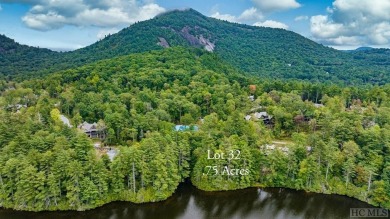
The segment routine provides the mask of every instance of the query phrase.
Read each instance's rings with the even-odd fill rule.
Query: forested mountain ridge
[[[0,74],[9,75],[32,74],[35,72],[40,71],[52,65],[57,62],[60,57],[60,53],[55,52],[48,49],[45,49],[22,45],[9,38],[5,36],[0,34]]]
[[[34,47],[23,45],[20,44],[9,38],[4,35],[1,35],[0,33],[0,54],[4,55],[18,53],[38,52],[39,49],[41,53],[50,54],[56,53],[47,49],[41,49]]]
[[[267,78],[295,79],[345,84],[382,84],[390,82],[390,60],[387,50],[354,51],[349,53],[339,51],[316,43],[293,32],[284,30],[231,23],[207,17],[192,9],[186,10],[176,10],[159,15],[152,19],[134,24],[116,34],[110,35],[89,46],[75,51],[62,53],[50,53],[50,57],[38,54],[48,52],[43,50],[34,50],[37,54],[35,62],[28,62],[30,55],[22,54],[12,54],[0,56],[0,63],[3,63],[0,69],[0,73],[4,75],[13,75],[17,73],[17,77],[27,78],[46,74],[100,60],[128,54],[162,49],[175,46],[194,47],[202,48],[215,53],[232,65],[246,73]]]
[[[0,207],[34,211],[53,210],[83,210],[93,208],[112,201],[152,202],[167,199],[183,180],[190,178],[192,183],[200,189],[213,191],[238,189],[252,186],[285,187],[315,192],[348,195],[381,207],[390,208],[390,85],[370,87],[345,87],[307,82],[270,80],[242,75],[215,54],[193,48],[177,47],[129,55],[101,61],[18,83],[0,79]],[[84,122],[98,122],[107,136],[101,142],[119,149],[118,155],[111,160],[105,155],[101,155],[86,134],[75,127]],[[226,154],[231,150],[240,150],[240,159],[230,160],[226,159],[214,160],[207,159],[208,150]],[[211,167],[232,169],[245,169],[247,174],[208,173],[206,168]],[[197,130],[174,131],[175,125],[198,126]],[[255,118],[256,113],[272,115],[270,124]],[[289,139],[283,146],[270,144],[281,139]],[[73,126],[67,125],[60,118],[65,115]]]

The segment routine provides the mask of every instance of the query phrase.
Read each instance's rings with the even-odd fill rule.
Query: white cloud
[[[214,6],[213,10],[211,10],[215,12],[210,16],[218,19],[238,23],[254,23],[253,25],[257,26],[261,26],[277,28],[288,29],[288,27],[286,24],[272,20],[263,20],[265,15],[272,12],[293,9],[301,7],[301,5],[295,0],[251,0],[255,6],[247,9],[237,16],[229,14],[221,14],[218,10],[218,5]],[[302,20],[308,20],[308,16],[300,16],[295,19]]]
[[[296,16],[294,20],[297,21],[305,21],[309,19],[309,17],[307,16],[297,16],[297,18]]]
[[[32,15],[34,14],[28,14],[22,18],[22,21],[29,27],[33,29],[42,30],[46,30],[55,29],[59,28],[63,26],[66,20],[65,16],[60,15],[53,11],[50,11],[45,14],[38,14]]]
[[[330,41],[332,45],[344,45],[355,46],[359,46],[360,44],[360,39],[358,37],[354,36],[337,36],[339,37],[331,38],[329,39],[329,43]]]
[[[22,17],[22,21],[30,28],[44,31],[48,30],[61,28],[66,25],[81,26],[94,26],[108,28],[120,25],[128,25],[138,21],[150,19],[158,14],[166,11],[165,9],[150,0],[146,0],[142,1],[138,0],[68,0],[64,1],[54,0],[20,0],[16,1],[6,0],[0,0],[1,2],[24,3],[30,4],[32,6],[25,16]]]
[[[311,17],[311,32],[314,38],[325,44],[332,45],[341,45],[345,46],[356,45],[364,45],[390,47],[390,0],[361,0],[357,2],[354,0],[334,0],[332,7],[327,9],[327,15],[319,15]]]
[[[349,22],[356,18],[367,19],[372,16],[375,19],[390,19],[390,12],[389,14],[390,6],[390,0],[360,0],[358,3],[354,0],[337,0],[333,2],[333,6],[336,14],[340,15],[340,18],[346,19]],[[360,13],[358,14],[352,14],[354,13]]]
[[[275,28],[288,29],[289,27],[285,24],[277,21],[271,20],[267,20],[263,22],[257,22],[252,25],[256,26],[267,27]]]
[[[342,35],[342,33],[345,29],[343,24],[337,23],[330,21],[328,16],[321,15],[317,15],[310,18],[311,26],[311,30],[312,34],[316,37],[323,38],[333,38]]]
[[[300,5],[296,0],[252,0],[253,3],[260,9],[264,12],[268,12],[286,10],[293,9],[301,7],[301,3]]]
[[[98,39],[102,39],[109,35],[115,34],[115,33],[119,32],[119,29],[117,28],[113,28],[109,29],[103,29],[99,30],[98,34],[97,32],[97,37]]]
[[[215,12],[215,13],[210,16],[221,20],[226,20],[226,21],[238,23],[250,21],[256,21],[262,19],[263,17],[262,13],[256,8],[254,7],[247,9],[243,12],[238,17],[230,14],[220,14],[219,12]]]
[[[216,12],[210,16],[217,19],[228,21],[231,22],[236,22],[237,24],[238,20],[237,17],[233,15],[227,14],[220,14],[219,12]]]
[[[151,3],[141,7],[139,10],[138,16],[134,16],[133,18],[133,22],[139,21],[146,20],[150,19],[157,15],[166,11],[165,9],[156,4],[152,3]]]
[[[244,21],[250,21],[263,19],[263,15],[262,14],[257,8],[253,7],[246,10],[240,15],[238,19]]]

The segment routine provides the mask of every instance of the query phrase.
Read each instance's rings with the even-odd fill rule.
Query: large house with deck
[[[84,132],[88,137],[93,138],[105,139],[105,133],[103,128],[100,128],[96,122],[91,124],[87,122],[84,122],[77,127]]]

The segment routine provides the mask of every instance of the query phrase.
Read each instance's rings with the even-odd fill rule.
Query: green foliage
[[[333,85],[293,81],[267,80],[241,75],[214,54],[197,49],[177,48],[124,56],[58,72],[44,77],[27,80],[19,83],[0,81],[0,205],[9,208],[34,211],[51,210],[85,210],[116,200],[125,200],[139,203],[164,200],[174,192],[179,183],[189,178],[195,186],[205,190],[227,190],[258,186],[285,187],[325,193],[345,194],[389,209],[390,179],[390,161],[389,86],[340,87]],[[107,155],[100,156],[99,150],[94,148],[90,139],[75,127],[83,121],[95,122],[106,131],[100,133],[106,137],[103,143],[118,149],[120,153],[111,161]],[[213,154],[240,151],[240,159],[207,159],[209,151]],[[258,119],[244,120],[245,115],[253,115],[257,112],[266,112],[273,117],[268,123]],[[199,128],[175,132],[174,125],[187,125]],[[62,114],[71,119],[73,127],[68,127],[59,119]],[[286,141],[272,149],[265,146],[279,141]],[[236,169],[248,170],[248,174],[237,174]],[[256,90],[250,89],[248,85],[256,85]],[[254,101],[249,100],[248,95],[254,95]],[[219,174],[214,174],[214,165]],[[210,175],[206,173],[211,165]]]
[[[318,44],[293,32],[279,29],[260,27],[231,23],[207,17],[189,8],[183,11],[177,10],[160,15],[150,20],[136,23],[87,47],[71,52],[53,52],[46,49],[34,48],[20,45],[4,36],[0,36],[0,73],[9,79],[17,78],[18,80],[45,75],[63,69],[68,69],[106,59],[130,54],[165,49],[159,44],[163,38],[171,47],[181,46],[188,48],[192,47],[203,48],[207,45],[215,44],[214,53],[228,63],[244,72],[264,78],[281,79],[294,79],[351,85],[362,84],[384,84],[390,81],[388,73],[390,68],[389,51],[385,49],[343,52]],[[95,86],[101,78],[97,75],[92,75],[87,80],[91,85]],[[159,57],[158,60],[163,63],[167,62],[166,57]],[[53,93],[58,86],[53,83],[50,89]],[[205,59],[205,63],[213,63],[213,59]],[[137,67],[142,69],[142,64]]]

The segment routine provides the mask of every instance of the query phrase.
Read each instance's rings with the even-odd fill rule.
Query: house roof
[[[266,112],[257,112],[253,114],[253,118],[258,119],[267,120],[265,119],[270,119],[273,117],[271,116]],[[246,115],[245,118],[246,120],[250,120],[252,119],[252,115]]]
[[[91,124],[87,122],[83,122],[82,124],[77,127],[80,129],[81,129],[86,132],[97,131],[101,129],[98,129],[98,127],[97,123],[93,123]]]
[[[259,119],[259,118],[263,118],[268,117],[268,113],[266,112],[257,112],[253,115],[255,115],[255,117]]]

